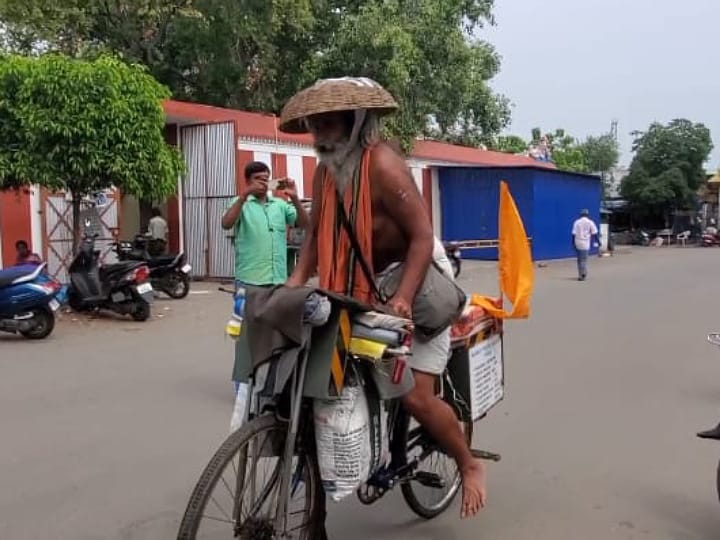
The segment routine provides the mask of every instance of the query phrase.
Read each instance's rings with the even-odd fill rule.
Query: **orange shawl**
[[[350,240],[338,214],[338,193],[334,179],[327,168],[322,183],[320,217],[318,235],[318,268],[321,288],[340,294],[347,295],[367,304],[374,302],[374,297],[371,286],[360,265],[353,254]],[[360,165],[360,173],[346,189],[344,196],[344,208],[356,235],[368,266],[373,270],[372,243],[372,206],[369,174],[370,150],[365,150]]]

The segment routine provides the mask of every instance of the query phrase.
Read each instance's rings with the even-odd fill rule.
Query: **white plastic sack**
[[[314,400],[314,424],[317,450],[320,472],[325,491],[336,503],[352,493],[369,477],[372,457],[370,442],[368,405],[364,390],[359,386],[352,387],[347,386],[343,389],[341,397],[333,400]]]
[[[236,431],[242,427],[244,419],[248,397],[249,389],[249,384],[240,382],[238,385],[236,395],[235,402],[231,419],[230,430],[230,434]]]

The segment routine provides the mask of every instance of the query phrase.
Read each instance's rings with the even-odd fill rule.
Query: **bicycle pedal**
[[[474,458],[489,461],[497,462],[501,461],[501,456],[502,455],[482,450],[471,449],[471,453]]]
[[[426,487],[441,489],[445,488],[445,483],[439,475],[432,473],[423,471],[419,471],[411,478],[416,481],[422,485]]]
[[[365,505],[370,505],[372,504],[384,496],[387,492],[387,490],[374,486],[371,486],[367,484],[362,484],[357,490],[356,494],[361,503]]]

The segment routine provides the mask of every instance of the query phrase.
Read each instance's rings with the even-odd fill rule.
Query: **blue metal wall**
[[[533,236],[533,169],[463,168],[440,168],[439,173],[439,183],[441,200],[443,240],[490,240],[498,238],[499,189],[501,180],[505,180],[508,184],[517,204],[529,236]],[[471,259],[497,260],[497,249],[463,250],[463,257]]]
[[[573,224],[582,209],[590,209],[591,217],[596,224],[600,224],[601,184],[599,178],[572,173],[558,171],[534,170],[534,204],[535,208],[533,229],[535,233],[533,243],[535,260],[545,260],[571,257],[575,256],[571,235]]]
[[[518,207],[528,235],[533,238],[533,252],[535,260],[543,260],[575,256],[571,241],[571,227],[581,209],[588,208],[594,220],[599,223],[599,211],[601,196],[600,180],[593,177],[560,171],[529,168],[440,168],[439,173],[439,182],[441,201],[443,241],[498,239],[499,186],[502,179],[507,182]],[[497,249],[463,250],[463,257],[471,259],[497,260]]]

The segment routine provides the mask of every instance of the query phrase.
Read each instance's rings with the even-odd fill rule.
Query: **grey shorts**
[[[451,329],[448,328],[436,337],[428,341],[413,340],[409,362],[410,366],[413,370],[434,375],[442,375],[446,367],[449,357],[451,345]],[[454,280],[452,266],[440,241],[436,239],[433,255],[434,260],[445,273]],[[393,267],[390,267],[376,277],[381,281],[383,274]]]

